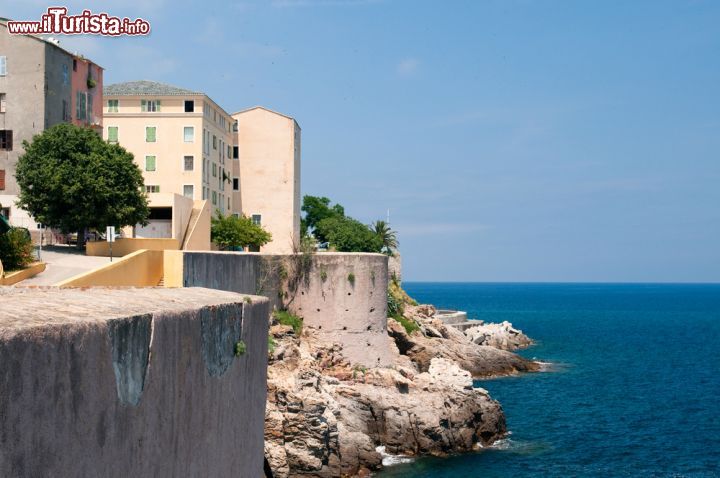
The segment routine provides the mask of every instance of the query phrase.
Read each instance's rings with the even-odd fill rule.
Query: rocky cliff
[[[429,306],[407,306],[404,316],[420,328],[409,333],[398,321],[387,319],[388,345],[394,356],[392,367],[366,368],[351,363],[345,358],[340,344],[328,344],[317,330],[307,327],[297,336],[291,327],[276,324],[270,329],[275,344],[271,354],[268,375],[268,398],[265,432],[266,456],[276,478],[310,476],[316,477],[363,476],[382,467],[383,452],[395,455],[440,455],[469,451],[491,443],[506,433],[505,419],[501,406],[482,389],[473,387],[472,378],[539,370],[537,365],[510,352],[487,345],[478,345],[462,333],[434,318],[434,309]]]

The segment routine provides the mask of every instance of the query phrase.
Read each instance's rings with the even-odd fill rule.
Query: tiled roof
[[[103,91],[103,96],[131,96],[140,95],[163,96],[203,95],[204,93],[181,88],[172,85],[151,81],[144,80],[140,81],[135,81],[113,84],[104,86]]]

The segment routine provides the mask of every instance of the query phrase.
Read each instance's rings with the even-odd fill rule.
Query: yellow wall
[[[2,265],[0,262],[0,285],[9,286],[35,276],[46,269],[46,263],[38,262],[27,267],[27,268],[11,272],[3,273]]]
[[[164,287],[183,287],[184,254],[183,251],[176,251],[166,250],[164,253]]]
[[[192,250],[196,251],[205,250],[210,250],[211,218],[212,211],[208,200],[203,201],[195,201],[193,209],[198,215],[188,227],[189,228],[186,234],[182,248],[184,250]]]
[[[155,250],[139,250],[99,268],[68,279],[57,284],[58,287],[80,287],[103,286],[131,286],[140,287],[157,286],[164,274],[164,252]]]
[[[113,257],[121,257],[131,253],[143,250],[151,250],[155,251],[170,250],[176,250],[180,249],[180,244],[179,240],[170,238],[122,238],[115,241],[112,246],[112,251]],[[97,241],[86,243],[86,255],[91,256],[97,256],[110,257],[110,247],[108,242],[104,241]]]
[[[239,171],[242,213],[249,217],[256,213],[262,215],[261,225],[272,234],[272,242],[261,248],[261,252],[276,253],[291,253],[293,248],[293,241],[299,240],[300,216],[300,129],[293,118],[258,107],[232,115],[238,122],[237,143],[239,147],[239,159],[236,166]]]

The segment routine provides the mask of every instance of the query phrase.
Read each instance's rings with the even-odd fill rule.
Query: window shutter
[[[4,190],[5,188],[5,170],[3,169],[1,170],[0,171],[0,190]]]
[[[7,148],[5,148],[9,151],[12,151],[13,147],[13,131],[9,129],[6,133],[6,138]]]
[[[147,101],[145,100],[141,100],[141,110],[142,112],[146,112],[147,110]]]
[[[156,111],[159,112],[161,111],[161,102],[160,100],[156,100]]]

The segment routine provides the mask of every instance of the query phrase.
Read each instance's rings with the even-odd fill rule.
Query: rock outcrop
[[[533,341],[520,330],[514,328],[510,322],[505,321],[501,323],[485,323],[466,329],[465,333],[474,344],[489,346],[504,350],[515,350],[527,347],[533,344]]]
[[[473,450],[480,445],[488,445],[506,434],[505,418],[501,406],[482,389],[473,387],[473,378],[538,370],[538,365],[509,352],[486,345],[477,345],[462,333],[434,318],[434,308],[427,306],[407,306],[405,316],[419,325],[421,329],[409,334],[400,323],[388,318],[388,346],[394,353],[394,366],[386,368],[366,368],[348,363],[339,344],[329,344],[312,328],[306,326],[300,337],[295,336],[291,327],[276,325],[270,329],[275,342],[268,371],[268,396],[265,433],[265,454],[276,478],[307,477],[365,476],[382,467],[383,456],[377,449],[392,455],[443,455]]]

